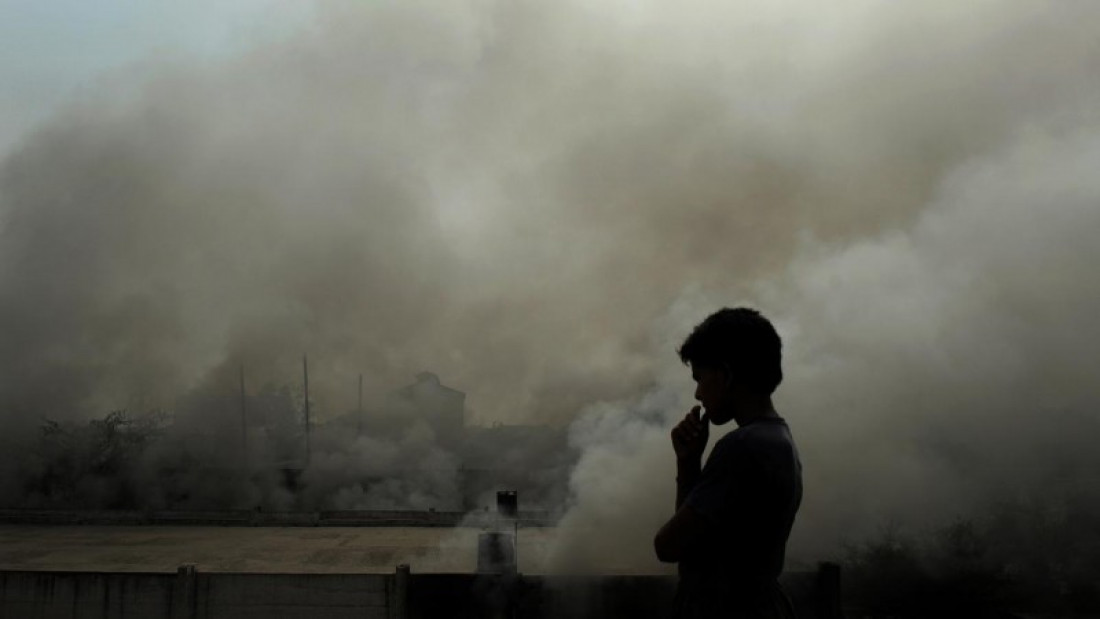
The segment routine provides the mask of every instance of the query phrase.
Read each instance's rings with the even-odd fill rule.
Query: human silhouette
[[[793,609],[777,583],[784,561],[786,543],[802,498],[801,463],[790,430],[773,406],[772,395],[782,379],[780,337],[770,322],[754,309],[726,307],[709,316],[692,331],[678,351],[696,383],[695,399],[699,402],[671,432],[677,464],[676,512],[655,536],[655,550],[660,561],[678,563],[680,577],[675,604],[675,619],[793,618]],[[738,427],[718,439],[704,466],[701,459],[709,438],[709,425],[721,426],[733,420]]]

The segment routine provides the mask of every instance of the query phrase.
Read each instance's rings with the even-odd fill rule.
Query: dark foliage
[[[1029,502],[1001,503],[988,517],[978,520],[959,520],[918,536],[905,535],[896,527],[886,528],[875,538],[847,548],[845,596],[853,616],[922,618],[927,617],[1007,617],[1018,611],[1067,615],[1100,612],[1097,584],[1100,580],[1100,531],[1096,524],[1100,515],[1092,502],[1079,499],[1040,508]]]
[[[150,445],[157,441],[165,427],[166,415],[160,411],[152,411],[135,417],[122,409],[110,413],[102,419],[94,419],[84,424],[62,424],[52,420],[45,420],[33,449],[25,454],[23,462],[24,505],[34,507],[133,509],[138,507],[139,481],[130,473],[136,470]]]

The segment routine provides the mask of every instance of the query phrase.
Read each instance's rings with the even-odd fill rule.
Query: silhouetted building
[[[399,416],[426,421],[434,431],[437,442],[442,446],[454,448],[460,445],[465,428],[464,406],[466,393],[443,385],[436,374],[425,371],[417,375],[415,383],[391,392],[386,400],[385,408]]]

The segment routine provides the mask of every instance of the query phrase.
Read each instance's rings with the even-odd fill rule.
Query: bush
[[[884,528],[873,538],[847,548],[845,590],[846,603],[868,617],[1007,617],[1007,610],[1065,614],[1095,612],[1100,608],[1100,527],[1096,503],[1081,497],[1060,504],[1049,500],[1040,506],[1025,502],[1004,503],[997,506],[989,516],[980,520],[959,520],[931,530],[919,537],[903,535],[897,527]]]

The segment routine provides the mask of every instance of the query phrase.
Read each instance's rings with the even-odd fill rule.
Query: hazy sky
[[[308,351],[319,420],[351,409],[359,372],[372,392],[392,389],[426,368],[468,393],[470,421],[570,423],[582,454],[573,489],[572,553],[627,552],[652,563],[649,539],[670,510],[672,474],[667,430],[690,404],[690,382],[673,349],[693,325],[721,305],[752,304],[774,318],[785,341],[786,379],[778,398],[805,456],[808,490],[795,544],[811,551],[890,518],[936,521],[1009,495],[1089,488],[1099,467],[1084,438],[1098,434],[1100,346],[1097,232],[1100,228],[1099,3],[1089,2],[738,2],[434,0],[325,1],[304,14],[288,2],[177,7],[134,2],[107,13],[5,7],[3,71],[4,140],[10,143],[32,119],[42,126],[0,168],[0,322],[8,326],[0,350],[0,404],[8,420],[162,405],[182,391],[234,380],[241,362],[258,381],[296,382],[302,353]]]
[[[249,45],[259,37],[277,36],[308,23],[312,3],[287,0],[198,0],[180,3],[166,0],[106,0],[91,2],[78,0],[0,0],[0,153],[8,150],[13,142],[71,98],[79,96],[80,90],[134,65],[161,57],[195,62],[212,61]]]

